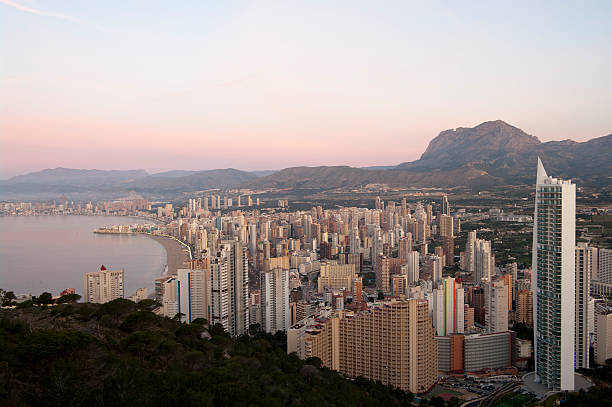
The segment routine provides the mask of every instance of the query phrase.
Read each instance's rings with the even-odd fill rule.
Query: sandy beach
[[[175,274],[177,269],[187,267],[189,256],[187,249],[175,240],[161,236],[145,235],[155,240],[163,246],[166,252],[166,261],[168,269],[168,275]]]

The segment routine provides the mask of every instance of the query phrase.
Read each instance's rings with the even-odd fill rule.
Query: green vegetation
[[[496,407],[518,407],[523,406],[534,397],[524,394],[518,393],[508,393],[500,398],[494,405]]]
[[[121,299],[103,305],[68,303],[52,307],[34,306],[0,310],[0,405],[5,406],[206,406],[278,406],[291,405],[314,406],[408,406],[413,398],[412,394],[394,389],[360,378],[350,380],[337,373],[321,367],[318,358],[305,361],[285,352],[286,338],[284,334],[269,335],[254,329],[250,335],[232,340],[219,325],[211,326],[203,319],[189,325],[157,316],[150,311],[156,304],[147,299],[137,304]]]

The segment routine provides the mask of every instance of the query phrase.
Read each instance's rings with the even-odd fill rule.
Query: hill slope
[[[210,328],[206,323],[186,325],[167,318],[161,318],[149,311],[153,301],[146,300],[136,304],[122,299],[103,304],[66,304],[48,309],[32,308],[0,311],[0,406],[72,406],[275,406],[292,405],[315,406],[393,406],[408,405],[413,395],[362,379],[350,380],[333,371],[318,368],[318,359],[307,362],[285,352],[285,334],[272,335],[260,333],[235,339],[229,338],[218,325]]]

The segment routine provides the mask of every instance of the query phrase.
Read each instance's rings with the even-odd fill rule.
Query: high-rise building
[[[504,332],[508,330],[508,289],[504,283],[504,279],[498,279],[491,281],[487,281],[484,283],[485,293],[485,311],[486,329],[488,333]]]
[[[391,292],[390,281],[390,260],[387,256],[381,255],[378,258],[375,269],[376,281],[376,286],[377,290],[387,293]]]
[[[441,209],[441,214],[444,215],[450,215],[451,214],[450,207],[448,200],[448,196],[446,194],[442,196]]]
[[[444,278],[438,288],[434,290],[433,297],[433,321],[434,327],[438,336],[447,336],[453,333],[463,333],[465,324],[464,311],[465,311],[464,302],[464,291],[461,282],[452,277]]]
[[[415,393],[424,393],[437,382],[437,347],[426,300],[412,300],[396,300],[378,304],[363,313],[339,312],[330,318],[312,318],[312,321],[303,321],[289,330],[287,337],[288,344],[287,349],[288,353],[295,352],[303,359],[313,356],[320,358],[324,366],[341,372],[349,377],[364,377],[397,388]]]
[[[589,330],[590,332],[588,313],[590,293],[590,278],[592,267],[591,251],[586,243],[578,243],[575,249],[575,291],[576,295],[575,300],[575,351],[574,355],[575,359],[574,363],[575,369],[584,368],[589,368],[589,351],[590,345]]]
[[[261,273],[261,299],[263,328],[266,332],[275,333],[278,331],[285,331],[290,327],[289,298],[290,294],[289,281],[289,269],[276,268]]]
[[[105,303],[118,298],[124,298],[124,270],[108,270],[102,265],[99,271],[93,272],[89,272],[84,275],[84,293],[83,298],[84,302],[97,303]]]
[[[407,275],[407,284],[411,285],[417,283],[419,280],[419,252],[415,251],[410,251],[406,256],[401,267],[401,273]]]
[[[533,326],[533,310],[532,293],[531,289],[524,289],[522,290],[518,290],[516,297],[516,322],[524,324],[528,326]]]
[[[603,283],[612,284],[612,249],[599,249],[597,267],[597,280]]]
[[[168,317],[173,318],[179,313],[181,317],[181,321],[190,323],[197,319],[201,318],[210,321],[211,298],[210,273],[209,269],[177,269],[176,275],[169,277],[164,283],[162,306],[163,314]]]
[[[595,345],[594,343],[595,362],[600,365],[605,365],[606,360],[612,358],[612,305],[603,303],[605,304],[595,304]]]
[[[219,249],[211,259],[210,264],[211,269],[212,305],[211,320],[213,324],[218,323],[222,325],[231,336],[238,336],[248,332],[249,323],[248,302],[249,298],[248,287],[248,265],[247,250],[241,242],[226,240],[221,242]]]
[[[495,257],[492,253],[491,246],[491,242],[483,239],[476,239],[474,245],[474,265],[473,280],[476,285],[482,280],[490,280],[494,276],[495,264],[494,266]]]
[[[399,241],[398,257],[403,261],[407,260],[409,255],[413,250],[412,234],[408,231],[407,236],[401,238]]]
[[[533,235],[533,270],[532,283],[533,287],[535,380],[554,390],[574,390],[575,300],[575,219],[576,187],[571,181],[558,179],[548,176],[540,160],[538,158]]]
[[[474,273],[474,260],[476,237],[476,230],[468,232],[465,251],[465,271]]]

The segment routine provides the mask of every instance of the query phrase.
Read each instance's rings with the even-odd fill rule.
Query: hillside
[[[269,176],[261,178],[247,185],[249,188],[312,189],[356,188],[370,184],[386,184],[390,186],[401,186],[428,187],[432,186],[451,187],[459,185],[470,185],[474,183],[487,182],[490,177],[485,172],[472,167],[467,167],[449,171],[411,171],[389,170],[373,170],[341,166],[332,167],[299,167],[287,168]]]
[[[157,174],[138,179],[123,186],[125,188],[139,192],[155,192],[159,191],[170,192],[176,192],[193,191],[217,188],[232,188],[259,178],[255,174],[230,168],[226,169],[221,169],[202,171],[180,175],[173,172],[169,175]]]
[[[63,194],[69,194],[71,199],[79,200],[94,199],[107,199],[111,197],[118,197],[133,191],[151,196],[175,195],[177,193],[219,188],[232,188],[252,181],[258,178],[256,174],[230,168],[201,171],[171,171],[149,175],[144,170],[122,171],[87,170],[58,168],[45,170],[11,178],[0,182],[0,198],[7,199],[56,199]]]
[[[233,340],[218,326],[209,327],[205,321],[188,325],[157,316],[148,310],[153,306],[153,300],[144,300],[138,304],[122,299],[103,304],[65,304],[49,309],[34,307],[0,311],[0,406],[222,406],[278,406],[291,405],[314,406],[408,406],[413,395],[362,379],[349,380],[335,372],[317,367],[320,360],[303,361],[285,352],[285,334],[269,335],[260,332]]]

